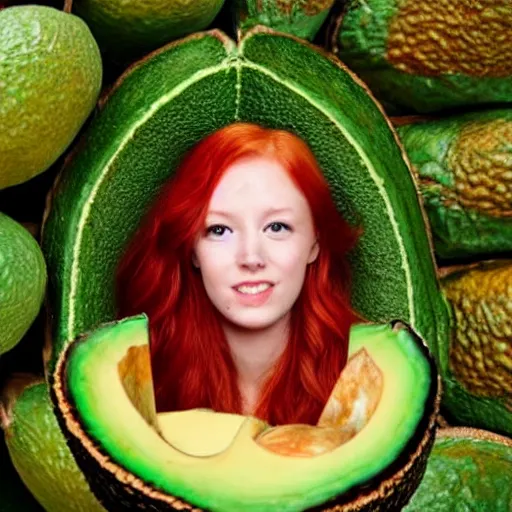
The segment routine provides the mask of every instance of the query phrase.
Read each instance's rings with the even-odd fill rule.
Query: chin
[[[261,313],[254,310],[252,315],[241,315],[236,317],[226,318],[234,327],[239,329],[254,330],[263,330],[271,327],[277,323],[282,317],[282,315],[270,317],[262,315]]]

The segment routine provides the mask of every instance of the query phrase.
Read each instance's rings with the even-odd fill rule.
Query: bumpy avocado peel
[[[335,0],[306,0],[302,1],[276,0],[261,2],[261,0],[233,0],[234,19],[239,35],[258,25],[263,25],[269,27],[278,32],[288,33],[307,40],[313,40],[329,14]]]
[[[333,196],[342,213],[351,222],[364,225],[365,231],[352,257],[355,305],[369,320],[384,321],[394,318],[403,318],[427,341],[434,354],[438,354],[439,344],[447,338],[448,314],[437,280],[425,216],[417,197],[417,191],[391,125],[365,87],[336,60],[325,56],[316,48],[292,36],[278,35],[262,27],[248,33],[238,46],[218,30],[193,35],[176,44],[172,44],[131,68],[121,79],[99,115],[95,118],[77,151],[58,180],[44,225],[42,245],[54,278],[50,283],[50,303],[54,317],[51,368],[66,342],[92,327],[115,317],[113,298],[113,278],[115,266],[126,242],[136,227],[144,210],[185,152],[204,135],[235,121],[245,121],[292,129],[310,143],[332,187]],[[351,106],[357,97],[358,108],[339,109],[339,105],[349,101]],[[171,72],[180,62],[181,76]],[[377,139],[380,145],[378,155],[374,150]],[[416,236],[410,236],[411,226],[415,226]],[[202,109],[189,109],[196,104],[204,105]],[[134,193],[125,193],[128,182]]]
[[[471,428],[454,427],[437,430],[435,443],[427,465],[426,473],[420,486],[408,505],[404,508],[404,512],[442,512],[456,510],[477,510],[499,512],[509,512],[512,499],[512,439],[485,431]]]
[[[94,108],[100,92],[103,71],[99,49],[87,25],[76,16],[43,5],[21,5],[0,9],[0,120],[0,189],[22,183],[47,170],[68,147]]]
[[[0,414],[5,441],[1,441],[14,468],[32,495],[44,509],[54,512],[105,512],[103,508],[92,494],[67,445],[64,436],[59,428],[53,409],[49,394],[48,385],[43,377],[22,374],[12,376],[5,388],[0,401]],[[21,508],[22,502],[17,501],[12,503],[18,507],[12,510],[30,512],[31,508]],[[34,512],[42,509],[33,505]],[[30,505],[32,501],[27,497],[25,501]],[[2,500],[2,512],[4,504]]]
[[[446,116],[441,119],[428,119],[397,126],[397,130],[411,163],[413,171],[417,178],[431,228],[436,255],[446,261],[461,258],[478,257],[483,259],[512,251],[512,109],[497,109]]]
[[[47,270],[45,260],[40,247],[30,232],[23,226],[8,216],[0,212],[0,355],[13,348],[23,337],[36,317],[42,305],[47,282]]]
[[[508,0],[499,0],[491,2],[474,2],[470,0],[444,0],[434,3],[427,0],[368,0],[364,2],[350,0],[337,3],[338,8],[330,27],[327,46],[364,80],[379,99],[409,112],[427,113],[454,107],[472,107],[478,104],[497,104],[509,102],[512,95],[512,50],[508,40],[512,18],[512,6]]]

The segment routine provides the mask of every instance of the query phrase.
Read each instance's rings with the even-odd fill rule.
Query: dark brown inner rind
[[[187,510],[198,512],[203,510],[179,498],[164,493],[136,477],[110,458],[83,429],[66,382],[68,362],[75,348],[86,340],[82,337],[69,345],[60,355],[50,388],[60,428],[64,433],[78,466],[86,478],[93,493],[101,504],[109,511],[133,510],[156,511]],[[425,407],[425,412],[414,434],[395,461],[384,470],[368,481],[319,506],[307,509],[311,511],[349,512],[392,511],[400,510],[409,500],[419,484],[425,472],[427,460],[435,439],[436,421],[440,403],[440,381],[435,363],[423,341],[406,325],[429,363],[432,379]],[[392,321],[392,325],[403,324]]]

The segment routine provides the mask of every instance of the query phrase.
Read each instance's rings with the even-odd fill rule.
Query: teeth
[[[262,284],[255,286],[241,286],[237,288],[238,291],[245,294],[255,294],[260,293],[265,290],[269,288],[271,285],[263,283]]]

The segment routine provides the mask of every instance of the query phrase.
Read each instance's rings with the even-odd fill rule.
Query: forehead
[[[210,209],[217,209],[241,206],[246,207],[250,205],[259,204],[263,207],[269,206],[274,207],[293,207],[298,208],[307,207],[307,202],[301,191],[297,188],[286,171],[278,161],[269,158],[251,157],[236,162],[227,169],[213,193],[210,202]]]

